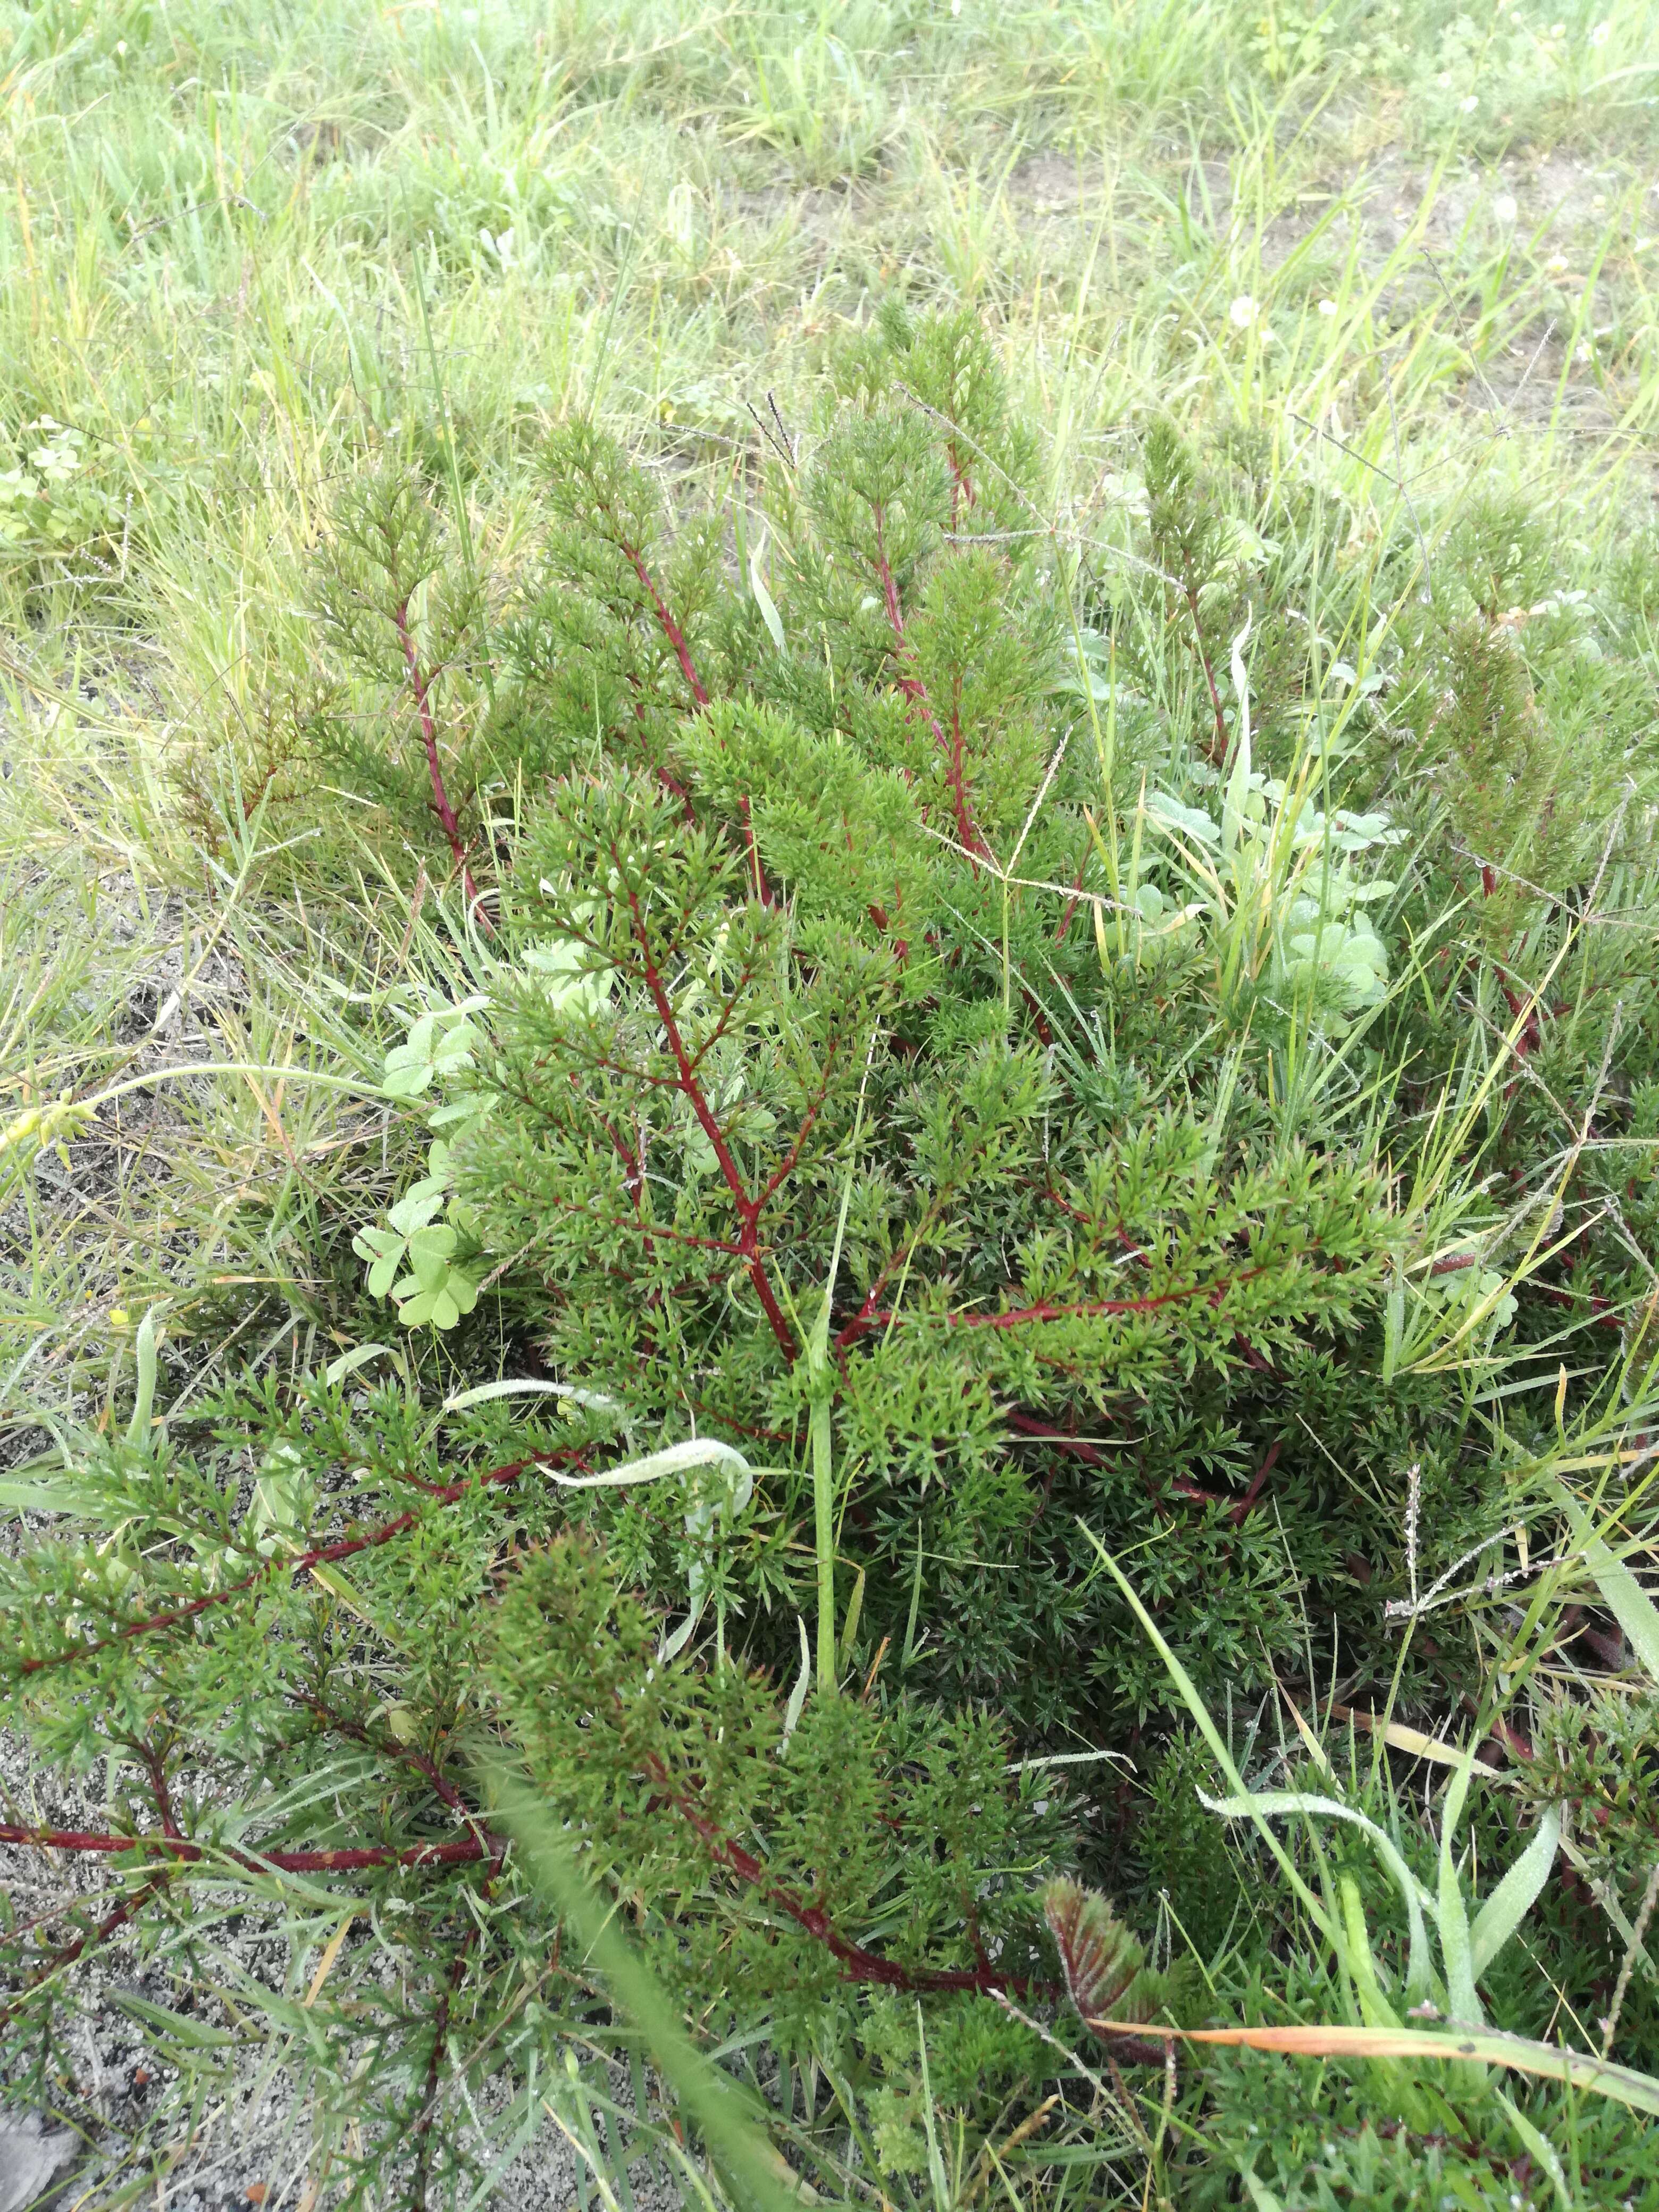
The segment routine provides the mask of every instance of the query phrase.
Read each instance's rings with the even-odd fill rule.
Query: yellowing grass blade
[[[1332,1717],[1346,1721],[1380,1738],[1391,1747],[1413,1757],[1447,1765],[1459,1765],[1464,1755],[1456,1747],[1396,1722],[1382,1722],[1377,1716],[1334,1703],[1328,1708]],[[1477,1759],[1470,1763],[1470,1772],[1484,1779],[1501,1783],[1513,1780],[1513,1777]]]
[[[1159,2037],[1194,2044],[1245,2048],[1311,2057],[1412,2058],[1492,2064],[1612,2098],[1632,2110],[1659,2117],[1659,2080],[1588,2054],[1516,2037],[1490,2028],[1447,2032],[1343,2026],[1287,2026],[1193,2031],[1148,2024],[1089,2020],[1086,2024],[1097,2034],[1137,2038]]]

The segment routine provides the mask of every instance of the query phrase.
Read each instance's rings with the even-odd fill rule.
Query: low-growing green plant
[[[466,2201],[549,2106],[582,2144],[602,2083],[564,2053],[641,2054],[659,1990],[751,2081],[811,2185],[968,2202],[1018,2172],[1021,2190],[1293,2201],[1304,2137],[1270,2173],[1234,2124],[1255,2047],[1339,2057],[1345,2191],[1443,2177],[1476,2203],[1499,2142],[1571,2196],[1641,2173],[1572,2100],[1659,2095],[1638,2069],[1484,2020],[1479,1984],[1544,1926],[1578,1793],[1632,1850],[1640,1758],[1609,1755],[1563,1654],[1610,1613],[1651,1676],[1636,1559],[1653,1534],[1642,1459],[1655,1379],[1643,1176],[1659,1042],[1650,875],[1618,800],[1589,809],[1542,881],[1490,731],[1520,700],[1489,606],[1424,600],[1414,528],[1362,569],[1318,536],[1295,571],[1248,441],[1207,452],[1141,425],[1145,530],[1127,563],[1048,525],[1039,453],[977,322],[888,307],[832,349],[811,410],[775,413],[744,504],[677,514],[644,460],[586,417],[547,439],[512,558],[480,563],[455,478],[384,453],[318,532],[314,665],[281,763],[284,805],[326,809],[349,793],[407,928],[390,975],[331,995],[365,1016],[342,1087],[374,1098],[384,1206],[328,1212],[314,1297],[339,1355],[166,1407],[154,1318],[127,1425],[69,1427],[0,1496],[46,1522],[0,1571],[9,1714],[57,1767],[110,1777],[103,1826],[11,1820],[7,1841],[112,1862],[118,1884],[69,1937],[14,1931],[5,2063],[39,2095],[63,2087],[62,1990],[100,1942],[130,1930],[224,2009],[220,2060],[266,2021],[312,2087],[319,2188],[347,2203]],[[1429,1836],[1382,1764],[1341,1784],[1304,1709],[1338,1693],[1356,1729],[1453,1777]],[[7,1186],[141,1074],[8,1124]],[[1475,1777],[1526,1740],[1525,1827],[1470,1812]],[[561,1838],[550,1895],[508,1844],[527,1787]],[[628,1920],[647,1980],[583,1948],[590,1887]],[[1607,1962],[1549,1934],[1551,1967],[1582,2008]],[[250,1913],[285,1947],[281,1974],[256,1972],[228,1931]],[[1291,1700],[1297,1737],[1240,1760],[1230,1738]],[[672,2135],[641,2076],[639,2142]]]

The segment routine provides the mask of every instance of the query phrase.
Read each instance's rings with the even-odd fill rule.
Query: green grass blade
[[[1539,1896],[1553,1867],[1560,1841],[1562,1823],[1559,1808],[1547,1808],[1533,1838],[1480,1910],[1469,1935],[1472,1972],[1478,1978],[1498,1955]]]
[[[798,2212],[801,2199],[789,2180],[787,2167],[741,2100],[738,2091],[695,2045],[653,1974],[582,1875],[560,1825],[526,1784],[498,1767],[488,1775],[495,1812],[514,1839],[527,1878],[575,1931],[614,1997],[645,2037],[654,2061],[703,2136],[717,2165],[750,2212]]]

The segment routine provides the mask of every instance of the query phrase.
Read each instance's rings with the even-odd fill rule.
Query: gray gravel
[[[74,2112],[34,2112],[0,2079],[0,2212],[52,2204],[90,2212],[133,2203],[132,2185],[143,2177],[142,2205],[173,2212],[327,2212],[333,2191],[313,2185],[309,2118],[292,2081],[261,2049],[243,2056],[231,2092],[173,2124],[164,2124],[167,2075],[137,2021],[118,2002],[130,1994],[176,2009],[180,1993],[163,1967],[141,1959],[135,1943],[115,1937],[75,1979],[72,2008],[65,2007],[65,2046],[73,2070]],[[106,1825],[94,1773],[79,1790],[37,1769],[20,1737],[0,1730],[0,1800],[12,1821],[94,1827]],[[89,1860],[0,1847],[0,1878],[14,1921],[25,1921],[107,1888],[107,1872]],[[496,2212],[563,2212],[578,2203],[574,2151],[551,2122],[507,2170],[486,2202]],[[675,2212],[683,2197],[675,2183],[637,2167],[631,2179],[635,2212]],[[251,1972],[269,1971],[273,1955],[255,1923],[222,1938]],[[618,2104],[629,2100],[627,2071],[614,2069],[609,2087]],[[394,2194],[385,2212],[404,2212],[405,2200]]]

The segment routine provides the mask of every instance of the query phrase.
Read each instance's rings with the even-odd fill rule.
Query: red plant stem
[[[149,1746],[141,1747],[140,1756],[150,1781],[155,1806],[164,1834],[171,1839],[179,1839],[182,1833],[176,1821],[161,1759]]]
[[[1003,1416],[1008,1425],[1029,1440],[1072,1453],[1091,1466],[1103,1466],[1108,1463],[1104,1455],[1095,1446],[1084,1439],[1054,1430],[1051,1425],[1017,1410],[1007,1410]]]
[[[952,797],[959,838],[972,854],[988,856],[988,849],[972,815],[969,802],[964,757],[964,743],[958,698],[953,700],[951,721],[951,738],[947,781]]]
[[[872,505],[877,570],[887,617],[895,639],[897,683],[908,699],[920,711],[946,762],[946,781],[951,794],[958,840],[974,860],[990,859],[990,851],[973,815],[964,765],[963,744],[959,714],[953,714],[953,735],[948,738],[933,709],[924,682],[914,672],[913,659],[894,574],[884,548],[883,507],[878,501]]]
[[[1234,1501],[1207,1490],[1189,1476],[1178,1474],[1171,1478],[1171,1487],[1180,1495],[1197,1503],[1212,1505],[1224,1511],[1235,1528],[1239,1528],[1258,1501],[1266,1477],[1276,1462],[1282,1447],[1275,1441],[1243,1497]],[[1060,1432],[1018,1411],[1007,1411],[1003,1417],[1009,1425],[1030,1441],[1073,1454],[1089,1466],[1103,1467],[1109,1463],[1102,1452],[1085,1440]]]
[[[1585,1323],[1618,1329],[1623,1325],[1619,1313],[1603,1295],[1591,1291],[1589,1295],[1589,1310],[1582,1316]],[[1559,1305],[1575,1307],[1579,1302],[1573,1292],[1563,1287],[1534,1280],[1527,1286],[1537,1295]]]
[[[1212,764],[1219,768],[1224,760],[1230,739],[1222,704],[1211,659],[1204,643],[1196,586],[1189,580],[1185,586],[1186,600],[1193,624],[1195,647],[1206,684],[1213,711],[1216,733],[1212,752]]]
[[[422,2103],[413,2126],[416,2147],[413,2188],[411,2193],[411,2212],[426,2212],[433,2130],[442,2061],[448,2045],[452,2006],[463,1978],[467,1956],[477,1931],[476,1923],[469,1927],[458,1947],[437,2005]]]
[[[866,1327],[881,1326],[895,1320],[903,1322],[938,1320],[951,1327],[974,1327],[1004,1329],[1030,1323],[1149,1312],[1208,1294],[1218,1300],[1226,1290],[1254,1279],[1265,1270],[1257,1267],[1217,1285],[1192,1285],[1186,1289],[1145,1297],[1064,1304],[1045,1304],[992,1314],[952,1312],[939,1315],[921,1310],[903,1316],[878,1311],[868,1316]]]
[[[128,1837],[104,1833],[0,1825],[0,1844],[88,1855],[143,1852],[192,1865],[217,1856],[253,1873],[268,1869],[299,1873],[352,1871],[385,1866],[447,1866],[473,1863],[492,1856],[492,1848],[475,1835],[444,1844],[430,1843],[405,1847],[351,1847],[331,1850],[278,1850],[257,1854],[225,1846],[212,1847],[162,1835]]]
[[[988,1966],[973,1969],[911,1969],[870,1951],[841,1935],[823,1909],[769,1879],[765,1868],[745,1849],[721,1833],[681,1792],[675,1790],[665,1771],[653,1760],[652,1778],[703,1841],[714,1862],[747,1883],[831,1952],[853,1982],[913,1991],[1000,1990],[1018,1995],[1030,1993],[1030,1984],[1020,1978],[1002,1975]]]
[[[477,894],[467,860],[467,847],[446,787],[427,676],[422,668],[409,620],[409,603],[406,597],[395,607],[394,618],[419,718],[432,792],[432,805],[442,828],[461,877],[469,911],[477,911]],[[488,918],[479,915],[488,929]]]
[[[715,1863],[755,1888],[835,1955],[851,1981],[914,1991],[995,1990],[1030,1994],[1030,1982],[984,1966],[973,1969],[911,1969],[866,1949],[841,1935],[823,1908],[769,1881],[763,1866],[747,1850],[720,1832],[653,1764],[653,1778],[704,1842]],[[444,1844],[328,1850],[275,1850],[258,1856],[225,1849],[220,1855],[251,1872],[344,1873],[382,1866],[449,1866],[499,1860],[505,1845],[474,1836]],[[197,1863],[212,1855],[206,1848],[185,1841],[155,1837],[131,1838],[66,1831],[0,1826],[0,1843],[87,1853],[146,1850],[179,1863],[166,1871],[169,1881],[180,1865]],[[161,1884],[158,1880],[128,1901],[96,1931],[96,1941],[130,1917]],[[57,1955],[47,1971],[71,1962],[91,1936]]]
[[[21,1661],[17,1671],[25,1677],[59,1664],[71,1663],[143,1636],[183,1622],[228,1602],[280,1572],[296,1574],[387,1543],[415,1523],[418,1515],[411,1510],[363,1534],[315,1548],[290,1559],[273,1559],[240,1581],[171,1610],[156,1614],[94,1642],[70,1647],[49,1656]],[[562,1461],[565,1454],[543,1454],[501,1466],[483,1474],[431,1490],[432,1501],[445,1506],[454,1503],[473,1486],[507,1486],[528,1468]]]
[[[1523,1059],[1538,1048],[1541,1041],[1540,1009],[1534,1000],[1531,1004],[1520,1035],[1513,1049],[1516,1060]],[[1519,1020],[1527,1000],[1507,982],[1500,980],[1500,987],[1512,1017]]]
[[[434,1761],[412,1746],[384,1741],[345,1716],[338,1713],[313,1696],[304,1699],[305,1705],[329,1728],[384,1757],[401,1759],[418,1770],[445,1805],[459,1814],[476,1828],[478,1816],[443,1775]]]
[[[838,1352],[843,1352],[871,1328],[878,1324],[878,1303],[889,1281],[908,1262],[921,1239],[955,1194],[955,1183],[947,1180],[934,1194],[911,1237],[890,1254],[878,1272],[858,1312],[838,1333],[833,1341]]]
[[[179,1869],[173,1866],[165,1869],[115,1907],[95,1928],[85,1930],[48,1958],[27,1980],[26,1992],[33,1990],[64,1968],[76,1962],[88,1949],[97,1948],[131,1921],[172,1881]],[[0,2025],[12,2018],[15,2007],[0,2007]]]
[[[1501,1716],[1497,1716],[1490,1723],[1491,1733],[1510,1754],[1524,1763],[1531,1763],[1535,1755],[1532,1743],[1524,1733],[1516,1729]]]
[[[757,1214],[797,1167],[801,1152],[823,1107],[834,1067],[842,1046],[839,1036],[833,1041],[825,1055],[819,1087],[807,1108],[784,1157],[763,1185],[756,1201]]]
[[[1087,867],[1088,854],[1085,848],[1085,855],[1075,875],[1069,896],[1056,932],[1055,944],[1063,944],[1068,933],[1077,908],[1080,902],[1081,890]]]
[[[742,1259],[747,1256],[740,1245],[730,1240],[702,1237],[653,1220],[646,1223],[637,1211],[633,1218],[609,1213],[572,1201],[538,1193],[537,1202],[587,1219],[600,1226],[640,1231],[650,1241],[659,1238],[692,1249],[724,1254]],[[631,1177],[637,1173],[643,1178],[634,1158],[613,1135],[612,1141]],[[630,1182],[630,1194],[638,1194]]]
[[[739,1228],[738,1248],[781,1350],[792,1363],[799,1353],[794,1336],[775,1293],[762,1255],[758,1230],[759,1214],[776,1181],[758,1196],[750,1195],[720,1126],[709,1106],[693,1060],[680,1034],[668,994],[653,951],[636,891],[630,887],[626,892],[647,988],[661,1022],[678,1073],[675,1085],[685,1097],[709,1142],[738,1216]]]
[[[1229,1509],[1229,1517],[1236,1529],[1240,1528],[1259,1499],[1267,1477],[1278,1462],[1282,1448],[1282,1440],[1275,1440],[1270,1446],[1250,1484],[1242,1498]]]
[[[644,562],[640,550],[618,532],[616,543],[632,567],[650,600],[656,620],[665,637],[676,656],[691,694],[698,707],[707,707],[710,698],[699,677],[686,640]]]
[[[625,1170],[625,1187],[636,1206],[636,1214],[642,1207],[644,1180],[643,1164],[638,1151],[629,1146],[619,1134],[602,1109],[594,1105],[592,1109]],[[574,1069],[568,1078],[571,1090],[580,1104],[587,1106],[589,1103],[583,1096]]]

